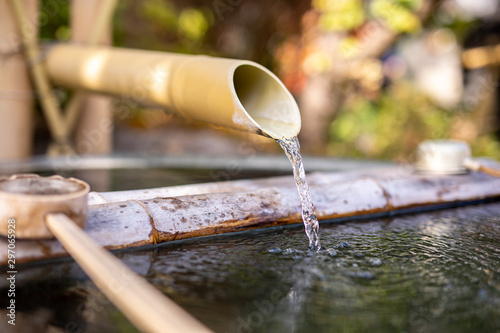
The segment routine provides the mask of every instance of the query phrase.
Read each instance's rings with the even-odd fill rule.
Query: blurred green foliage
[[[414,0],[374,0],[370,5],[370,13],[376,18],[382,19],[390,28],[399,33],[408,32],[415,32],[421,28],[421,22],[414,12],[414,11],[420,7],[422,1]]]
[[[163,0],[151,0],[137,1],[125,0],[120,2],[114,21],[114,44],[118,46],[186,53],[213,53],[207,42],[207,35],[214,23],[214,17],[212,13],[207,7],[180,3],[175,1]]]
[[[339,111],[338,115],[330,127],[330,138],[329,149],[332,154],[355,157],[390,158],[403,159],[411,154],[421,140],[442,138],[447,136],[450,130],[452,114],[435,106],[430,99],[423,94],[416,93],[414,87],[408,82],[400,82],[383,93],[378,100],[372,101],[361,96],[357,96]]]
[[[69,1],[40,1],[40,12],[38,21],[40,28],[40,38],[46,40],[51,40],[66,41],[70,39],[69,18]]]
[[[361,25],[365,19],[365,13],[363,8],[363,4],[361,0],[339,0],[335,1],[323,0],[313,0],[312,4],[314,9],[315,8],[322,13],[319,22],[320,27],[325,30],[342,31],[353,29]]]
[[[192,41],[202,41],[214,20],[211,12],[203,8],[188,7],[180,10],[169,1],[163,0],[148,0],[146,1],[141,1],[140,10],[140,15],[149,23],[167,31],[177,31],[181,40],[186,39]]]
[[[312,0],[312,7],[316,9],[322,14],[319,21],[319,26],[326,31],[348,31],[356,28],[362,25],[369,16],[382,20],[391,28],[397,32],[413,32],[418,30],[421,26],[420,21],[414,12],[417,9],[421,6],[421,1],[417,0],[372,0],[365,10],[366,2],[359,0],[338,0],[334,1],[328,0]]]
[[[330,71],[332,62],[328,55],[316,51],[307,58],[307,62],[301,63],[304,50],[313,49],[312,42],[304,38],[308,31],[319,31],[326,34],[337,34],[342,37],[339,50],[345,58],[356,57],[362,37],[359,32],[365,23],[374,19],[384,24],[398,34],[418,34],[428,28],[447,27],[453,31],[460,44],[477,23],[438,9],[423,21],[417,16],[425,0],[279,0],[271,2],[261,0],[249,2],[222,1],[225,6],[222,17],[214,8],[215,1],[191,0],[145,0],[141,1],[121,0],[113,21],[114,44],[118,46],[174,52],[203,54],[245,58],[254,60],[274,70],[280,66],[277,54],[280,46],[291,40],[297,41],[287,50],[289,71],[295,75],[291,81],[307,80],[302,68],[313,68],[313,73],[324,73]],[[380,86],[375,98],[368,97],[359,91],[346,91],[345,101],[335,113],[335,118],[329,128],[330,141],[326,143],[329,154],[356,157],[406,159],[422,139],[445,138],[453,136],[453,125],[459,118],[473,117],[473,112],[468,110],[446,110],[439,107],[405,79],[398,79],[386,87]],[[53,2],[41,1],[41,11],[45,19],[40,23],[42,39],[65,41],[70,38],[68,1],[58,1],[58,8],[49,5]],[[494,134],[483,133],[470,143],[475,154],[500,158],[500,146]],[[300,88],[296,91],[300,99]]]
[[[500,161],[500,143],[497,137],[492,133],[487,133],[480,136],[475,140],[470,143],[473,155],[474,156],[484,156],[493,158]]]
[[[425,140],[432,139],[453,138],[455,134],[453,124],[458,121],[471,120],[474,116],[471,110],[459,108],[449,110],[438,107],[429,97],[420,92],[408,81],[399,81],[383,92],[377,100],[372,101],[361,96],[355,96],[339,110],[336,119],[332,122],[329,130],[330,140],[328,147],[329,154],[353,157],[365,157],[389,159],[408,162],[419,143]],[[470,142],[474,156],[487,156],[500,159],[500,144],[493,134],[485,133]]]
[[[150,0],[146,1],[142,1],[139,13],[147,19],[152,21],[161,28],[167,30],[177,30],[178,24],[178,11],[172,3],[168,1],[160,0]]]
[[[179,15],[179,30],[183,36],[190,40],[195,41],[202,40],[205,36],[210,25],[210,21],[214,21],[212,17],[208,15],[210,12],[201,10],[194,8],[189,8],[181,11]]]
[[[404,77],[378,89],[377,98],[371,98],[358,91],[345,89],[345,100],[335,112],[334,118],[329,127],[329,140],[327,144],[327,154],[336,156],[381,158],[407,160],[420,142],[427,139],[452,138],[457,136],[457,123],[463,122],[474,123],[476,134],[469,142],[475,155],[500,158],[500,144],[497,137],[492,133],[483,133],[477,121],[472,120],[477,116],[474,110],[464,109],[462,104],[450,109],[441,108]],[[427,19],[422,20],[418,14],[424,4],[424,0],[380,0],[364,1],[358,0],[346,1],[312,0],[312,6],[319,14],[318,27],[326,33],[338,33],[341,38],[339,45],[340,54],[347,59],[354,58],[359,54],[361,41],[365,36],[358,33],[368,21],[374,19],[390,28],[395,33],[405,35],[423,33],[425,29],[450,28],[459,43],[463,43],[466,37],[478,24],[477,20],[470,20],[447,10],[447,6],[436,6]],[[344,89],[341,84],[336,89]]]

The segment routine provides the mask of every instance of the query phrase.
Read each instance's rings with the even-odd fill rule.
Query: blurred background
[[[275,0],[145,0],[141,1],[121,0],[113,20],[113,39],[116,46],[227,57],[253,60],[267,67],[279,76],[297,100],[302,113],[302,129],[300,137],[303,153],[326,156],[367,158],[406,161],[419,143],[426,139],[449,138],[464,140],[472,146],[473,154],[500,159],[500,102],[499,87],[500,65],[500,6],[497,0]],[[222,154],[241,154],[241,141],[263,153],[279,152],[279,148],[272,140],[233,131],[213,128],[126,103],[125,107],[115,108],[113,113],[116,123],[113,146],[116,151],[147,152],[175,155],[212,151]],[[68,3],[64,1],[54,17],[41,27],[42,39],[65,41],[71,38]],[[44,153],[44,139],[48,133],[43,117],[38,115],[35,137],[37,153]],[[40,11],[50,11],[50,1],[42,1]],[[59,94],[64,97],[65,91],[60,89]]]

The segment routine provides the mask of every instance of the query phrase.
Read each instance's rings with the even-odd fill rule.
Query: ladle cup
[[[87,195],[89,191],[89,185],[82,181],[72,178],[65,179],[59,176],[43,177],[36,175],[15,175],[10,177],[0,178],[0,234],[9,235],[9,222],[15,224],[15,237],[20,239],[25,238],[32,239],[47,238],[55,236],[69,253],[113,304],[122,311],[136,327],[145,332],[211,332],[210,330],[148,283],[110,253],[98,245],[84,232],[80,228],[85,225],[87,210]]]

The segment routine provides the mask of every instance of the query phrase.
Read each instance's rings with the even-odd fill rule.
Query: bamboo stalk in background
[[[77,120],[79,107],[84,99],[83,95],[77,94],[68,104],[68,109],[64,116],[59,108],[57,99],[54,95],[43,65],[40,60],[40,54],[38,42],[38,33],[37,29],[30,32],[25,29],[25,23],[30,22],[23,4],[21,1],[10,0],[10,4],[13,12],[25,51],[25,55],[30,66],[32,78],[41,97],[41,104],[51,132],[54,142],[49,148],[48,155],[54,155],[74,153],[74,151],[70,144],[69,136]],[[102,13],[99,13],[96,25],[91,31],[90,42],[96,44],[100,39],[112,13],[116,5],[116,0],[103,1]],[[87,152],[93,152],[89,148],[97,145],[104,147],[105,152],[109,152],[110,148],[110,134],[103,131],[99,132],[97,141],[92,139],[90,129],[82,130],[87,144],[84,146]],[[105,129],[110,129],[109,123],[106,123]],[[108,119],[111,112],[107,111]],[[91,129],[95,129],[94,123]]]
[[[75,91],[65,111],[66,117],[66,124],[70,131],[74,129],[75,147],[78,153],[83,154],[103,154],[111,152],[112,148],[112,132],[108,124],[112,123],[111,99],[105,96],[96,94],[89,94],[82,91]],[[99,44],[106,45],[110,44],[112,38],[111,29],[111,23],[113,14],[118,0],[74,0],[71,4],[71,24],[72,42],[85,43],[90,46]]]
[[[65,110],[66,122],[69,133],[72,133],[77,154],[109,154],[112,150],[112,119],[111,98],[100,94],[93,94],[76,89],[71,97]],[[106,45],[110,44],[112,38],[111,27],[112,18],[117,4],[117,0],[74,0],[71,4],[70,24],[72,41],[78,43],[83,43],[90,46],[101,44]],[[77,177],[93,180],[97,187],[104,189],[109,188],[110,170],[101,170],[87,171],[81,170],[77,172]]]
[[[44,66],[42,62],[38,42],[38,28],[31,31],[27,30],[37,19],[36,15],[32,20],[27,16],[27,12],[22,1],[10,0],[9,2],[18,28],[24,49],[25,56],[30,68],[33,81],[36,88],[40,96],[40,102],[52,136],[58,150],[64,153],[70,153],[72,150],[67,140],[63,118],[59,106],[58,101],[54,94]]]
[[[31,155],[33,142],[33,89],[30,80],[28,67],[22,52],[21,38],[9,4],[7,0],[0,0],[0,139],[2,143],[0,147],[0,160],[17,159],[27,158]],[[38,0],[24,0],[20,1],[25,5],[28,17],[37,18],[36,14],[38,10]],[[38,20],[32,20],[27,27],[36,32],[38,25]]]
[[[462,54],[462,61],[465,68],[470,69],[474,69],[489,66],[500,66],[500,44],[490,46],[486,46],[478,47],[466,50]]]

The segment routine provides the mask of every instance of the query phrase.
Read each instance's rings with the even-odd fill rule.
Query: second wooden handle
[[[48,228],[99,288],[117,308],[121,310],[133,324],[143,332],[212,332],[188,313],[160,292],[120,261],[113,255],[99,246],[64,214],[48,214],[45,221]]]

